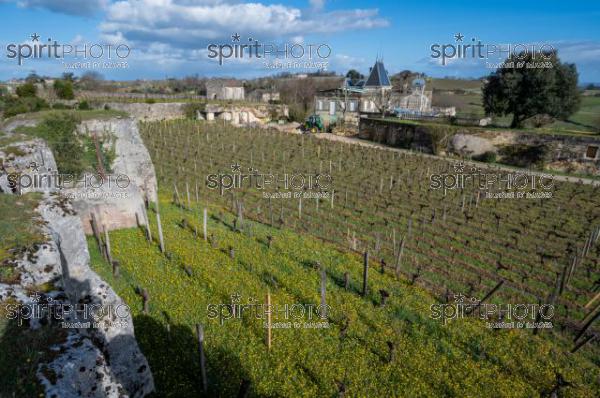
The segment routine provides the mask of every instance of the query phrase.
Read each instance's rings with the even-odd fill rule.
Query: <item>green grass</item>
[[[581,96],[582,101],[580,109],[564,121],[559,120],[552,123],[545,125],[540,128],[527,128],[526,131],[554,134],[585,135],[595,135],[600,134],[600,97],[586,96]],[[482,105],[481,91],[473,89],[474,85],[479,81],[447,80],[442,79],[442,82],[437,83],[439,87],[447,87],[438,90],[456,90],[458,89],[467,90],[467,93],[456,93],[452,94],[442,91],[436,91],[433,95],[433,105],[443,107],[456,107],[457,117],[478,118],[482,118],[486,116]],[[510,115],[494,118],[494,123],[497,127],[504,128],[509,127],[512,119]],[[436,85],[434,78],[434,87]]]
[[[169,259],[159,252],[156,242],[148,243],[142,230],[130,229],[110,232],[113,257],[121,262],[121,276],[115,280],[109,266],[101,258],[94,239],[88,238],[93,267],[132,308],[137,340],[153,371],[159,397],[236,396],[242,378],[251,381],[251,396],[313,397],[338,395],[337,381],[346,384],[348,396],[363,397],[388,396],[392,393],[402,396],[446,396],[479,397],[493,392],[498,397],[522,397],[537,396],[550,390],[558,373],[575,385],[562,391],[569,397],[597,396],[600,391],[599,370],[585,350],[575,355],[565,353],[564,348],[543,333],[536,337],[526,330],[491,330],[475,318],[457,320],[446,325],[430,318],[430,305],[437,301],[420,288],[380,272],[377,261],[372,258],[367,297],[360,296],[362,273],[361,258],[317,239],[246,220],[244,233],[232,231],[233,216],[219,207],[210,207],[209,235],[215,236],[215,247],[194,235],[194,227],[200,227],[201,207],[193,205],[193,211],[183,210],[168,203],[166,196],[162,196],[161,215]],[[243,304],[251,297],[262,303],[268,290],[275,304],[319,303],[319,272],[314,268],[317,261],[325,268],[327,276],[327,302],[331,307],[329,329],[273,329],[273,348],[269,353],[264,342],[266,332],[261,321],[248,315],[222,322],[208,317],[207,304],[230,303],[231,294],[239,293]],[[195,335],[195,323],[204,324],[209,392],[203,395],[200,389],[200,374]],[[144,314],[136,287],[147,289],[150,297],[150,314]],[[390,293],[388,304],[381,308],[380,288]],[[158,236],[154,213],[149,211],[153,237]],[[350,274],[350,290],[343,289],[343,272]],[[394,358],[389,362],[388,341],[396,347]],[[274,236],[272,248],[267,247],[267,236]],[[349,322],[346,334],[341,333],[346,318]],[[228,254],[231,247],[236,252],[233,260]],[[185,274],[184,265],[192,271],[192,277]],[[185,218],[188,226],[184,229],[179,222]]]
[[[80,121],[95,119],[101,119],[99,120],[122,117],[127,117],[127,113],[122,111],[97,109],[91,110],[61,110],[54,109],[50,110],[46,110],[18,115],[4,120],[4,125],[12,121],[25,119],[40,120],[49,117],[54,116],[69,115]]]
[[[58,352],[50,351],[50,346],[64,342],[66,336],[65,329],[61,329],[58,325],[45,325],[36,330],[31,330],[26,323],[19,325],[16,321],[6,319],[6,306],[15,303],[0,302],[0,397],[43,397],[44,388],[39,382],[36,375],[39,365],[50,362]],[[47,377],[52,378],[52,375],[45,370]]]
[[[430,188],[430,174],[453,174],[455,160],[424,157],[407,153],[318,140],[307,136],[285,135],[271,131],[181,120],[167,123],[142,123],[141,132],[155,164],[159,185],[170,188],[176,183],[181,194],[186,191],[186,182],[193,188],[198,183],[200,197],[228,207],[234,199],[243,201],[247,214],[257,220],[316,236],[345,248],[355,246],[360,250],[373,250],[390,265],[395,263],[395,252],[401,238],[409,234],[401,271],[408,278],[420,270],[419,283],[438,297],[444,297],[445,292],[473,292],[482,297],[500,277],[513,285],[496,293],[499,302],[537,302],[538,298],[546,299],[556,286],[555,276],[572,260],[570,253],[583,244],[599,220],[594,210],[598,202],[594,187],[555,181],[552,198],[544,201],[502,200],[477,200],[482,191],[473,186],[445,191]],[[274,173],[331,174],[335,193],[335,207],[326,200],[303,200],[302,216],[298,217],[299,200],[276,200],[271,204],[263,198],[261,190],[245,186],[241,189],[225,190],[224,195],[204,185],[207,175],[231,172],[231,165],[237,162],[261,171]],[[585,269],[593,269],[600,247],[596,247],[583,261],[557,309],[563,319],[568,318],[572,326],[584,317],[583,305],[593,297],[593,277]],[[482,168],[481,172],[506,175],[506,171]],[[199,152],[211,155],[199,157]],[[541,266],[545,272],[535,272]],[[542,254],[553,261],[540,258]]]
[[[25,155],[25,153],[23,150],[16,146],[8,146],[4,148],[2,148],[2,151],[8,155],[13,155],[19,157]]]
[[[428,83],[428,88],[432,88],[436,90],[445,90],[449,91],[454,90],[476,91],[480,92],[482,85],[483,84],[481,80],[473,79],[458,79],[436,78],[432,78]]]
[[[35,211],[42,194],[34,193],[27,193],[29,194],[19,196],[15,195],[0,194],[0,239],[0,267],[3,269],[8,266],[7,261],[13,258],[17,255],[22,254],[32,249],[36,245],[45,241],[44,237],[41,233],[39,227],[39,219]]]

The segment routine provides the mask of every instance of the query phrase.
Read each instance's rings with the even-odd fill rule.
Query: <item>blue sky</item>
[[[286,1],[254,0],[250,2],[225,0],[0,0],[0,80],[26,76],[32,70],[44,75],[58,75],[68,70],[78,75],[88,70],[94,70],[111,79],[182,77],[188,75],[254,77],[283,71],[296,72],[302,69],[269,69],[260,61],[228,59],[222,66],[208,58],[207,45],[212,44],[232,44],[231,34],[239,33],[244,41],[251,37],[263,43],[270,43],[280,46],[296,43],[304,48],[311,44],[327,44],[331,49],[331,55],[322,61],[328,62],[328,69],[342,73],[353,67],[365,73],[378,55],[382,57],[389,72],[394,73],[406,69],[424,72],[431,76],[480,77],[492,71],[481,59],[457,59],[444,66],[431,57],[431,44],[456,44],[455,34],[460,33],[468,40],[475,38],[486,44],[545,44],[557,49],[562,60],[575,63],[580,73],[580,82],[600,82],[600,5],[599,1],[460,1],[389,1],[369,2],[350,0],[298,0]],[[126,68],[65,68],[74,66],[74,59],[26,59],[20,67],[16,60],[7,58],[7,45],[32,44],[30,34],[40,34],[42,42],[50,38],[62,44],[78,46],[97,44],[114,46],[124,44],[131,48]]]

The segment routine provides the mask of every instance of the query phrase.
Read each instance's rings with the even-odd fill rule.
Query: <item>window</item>
[[[598,154],[599,148],[598,146],[590,145],[587,148],[585,157],[589,159],[596,159],[596,158]]]
[[[318,100],[317,103],[317,110],[322,111],[324,107],[323,106],[323,102],[322,100]]]
[[[356,110],[356,102],[354,101],[350,101],[348,105],[349,105],[348,111],[349,110],[351,112],[355,112]]]
[[[330,101],[329,106],[329,115],[335,115],[336,107],[336,102],[334,101]]]

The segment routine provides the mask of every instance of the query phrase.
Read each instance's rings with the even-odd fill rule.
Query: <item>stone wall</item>
[[[367,118],[361,118],[359,124],[358,138],[368,140],[396,147],[420,151],[432,154],[434,150],[433,139],[427,127],[416,124],[406,123],[399,123],[384,120]]]
[[[127,112],[132,117],[140,120],[155,121],[153,120],[173,119],[180,118],[185,116],[184,108],[187,103],[181,102],[159,102],[151,104],[140,102],[136,103],[120,102],[102,102],[94,105],[94,107],[102,109],[107,105],[110,109]]]
[[[65,194],[73,198],[73,204],[81,218],[86,233],[91,234],[91,213],[95,213],[100,223],[106,226],[109,230],[132,227],[141,224],[145,224],[142,209],[146,198],[153,202],[157,200],[157,183],[154,167],[149,154],[139,133],[137,121],[131,118],[124,119],[96,120],[82,122],[78,129],[81,134],[111,134],[115,139],[115,149],[116,155],[110,175],[101,186],[85,189],[81,187],[71,190],[65,190]],[[121,177],[121,183],[116,179]]]
[[[289,110],[286,105],[274,104],[257,104],[251,105],[229,105],[207,104],[203,111],[198,111],[197,119],[211,121],[217,119],[225,120],[235,125],[258,124],[264,124],[270,122],[274,117],[284,119],[289,116]]]
[[[359,138],[373,141],[396,147],[433,153],[435,137],[433,130],[437,130],[438,138],[440,131],[448,136],[443,142],[438,154],[452,153],[457,155],[474,157],[487,152],[492,152],[496,154],[499,161],[503,159],[502,155],[505,149],[513,147],[543,147],[547,149],[549,158],[547,164],[549,168],[556,170],[600,175],[600,136],[593,136],[556,134],[470,127],[437,125],[433,124],[405,123],[379,119],[361,118],[359,128]],[[595,158],[589,158],[586,154],[590,147],[599,147]]]

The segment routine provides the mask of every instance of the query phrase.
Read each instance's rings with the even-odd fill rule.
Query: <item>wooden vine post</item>
[[[321,299],[321,303],[320,301],[322,311],[321,315],[323,319],[327,317],[326,295],[326,282],[327,278],[325,268],[321,266],[321,284],[320,289]]]
[[[369,258],[369,254],[367,250],[364,254],[364,263],[363,276],[363,280],[362,295],[363,297],[367,295],[368,283],[368,274]]]
[[[266,299],[266,303],[267,311],[266,309],[267,321],[267,329],[266,342],[268,350],[270,351],[271,347],[272,339],[272,332],[271,328],[272,322],[271,313],[272,315],[271,306],[271,299],[270,292],[267,292]]]
[[[104,223],[103,227],[105,242],[106,258],[109,264],[112,265],[112,260],[111,251],[110,240],[108,230],[105,224]]]
[[[205,241],[206,241],[208,237],[207,232],[207,208],[204,208],[203,213],[203,236]]]
[[[198,352],[200,363],[201,376],[202,388],[203,392],[207,392],[208,387],[206,369],[204,349],[204,332],[202,324],[196,324],[196,328],[198,344]]]

